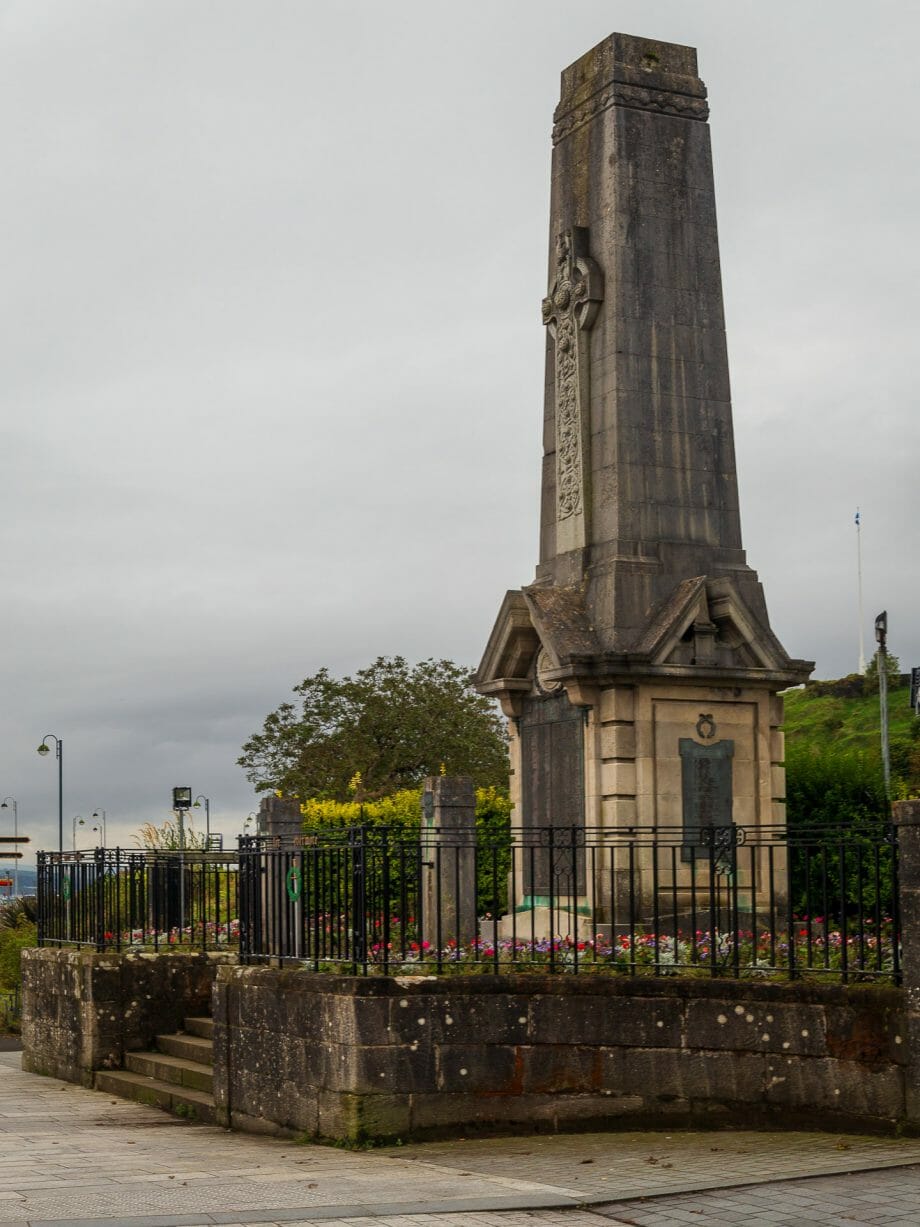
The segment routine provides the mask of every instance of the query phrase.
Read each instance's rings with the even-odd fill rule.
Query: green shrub
[[[386,829],[394,841],[414,841],[421,835],[422,789],[406,789],[377,800],[345,802],[311,799],[301,805],[305,829],[311,831],[321,830],[340,831],[362,826],[371,830]],[[504,913],[507,908],[507,880],[511,862],[510,799],[506,790],[494,786],[476,789],[477,873],[477,911],[479,915]],[[396,868],[391,866],[391,886],[395,895],[398,891],[399,879]]]
[[[33,896],[21,896],[0,902],[0,930],[15,927],[23,917],[28,921],[33,923],[37,922],[37,898]]]
[[[786,758],[786,791],[787,819],[789,826],[798,829],[888,820],[891,810],[885,795],[883,778],[879,758],[857,750],[825,744],[820,746],[801,744],[788,746]]]
[[[16,925],[11,927],[0,928],[0,988],[14,988],[21,984],[20,954],[23,949],[37,946],[37,927],[22,915]]]
[[[845,911],[872,916],[876,911],[891,914],[893,883],[893,860],[891,850],[880,841],[881,825],[891,819],[879,761],[873,756],[846,746],[806,745],[794,746],[787,754],[787,822],[794,836],[790,850],[791,903],[794,914],[816,913],[833,915],[839,922],[843,899],[847,901]],[[833,831],[846,832],[846,840],[835,840]],[[814,845],[807,840],[810,831],[816,832]],[[873,871],[878,852],[878,875]]]

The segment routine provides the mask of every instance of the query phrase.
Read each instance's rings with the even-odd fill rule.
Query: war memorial
[[[541,308],[547,334],[540,556],[533,584],[506,595],[478,672],[479,689],[499,698],[510,723],[513,803],[524,827],[577,825],[600,831],[686,828],[689,849],[700,826],[775,827],[785,822],[781,690],[806,680],[813,665],[789,657],[771,630],[761,585],[742,548],[707,102],[693,49],[614,34],[565,70],[554,124],[548,289]],[[609,919],[606,900],[582,896],[581,908]],[[519,882],[517,897],[538,903],[542,892]]]
[[[476,840],[470,781],[431,779],[420,833],[408,840],[359,831],[324,840],[303,831],[299,806],[271,796],[263,802],[260,835],[242,840],[232,869],[203,854],[182,860],[183,897],[238,906],[238,952],[212,941],[217,918],[201,923],[199,951],[160,949],[150,866],[44,853],[41,948],[24,956],[24,1067],[247,1130],[355,1141],[467,1130],[779,1123],[855,1129],[920,1129],[920,958],[910,939],[920,918],[920,801],[896,806],[896,826],[832,844],[793,840],[786,829],[781,691],[808,678],[811,663],[790,657],[771,630],[762,588],[742,549],[706,93],[692,48],[614,33],[565,70],[554,118],[548,289],[541,308],[547,348],[540,551],[534,583],[506,594],[476,677],[479,690],[499,700],[509,721],[513,836],[488,848]],[[126,920],[126,881],[141,907]]]

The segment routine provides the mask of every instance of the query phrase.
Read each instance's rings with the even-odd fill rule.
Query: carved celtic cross
[[[579,335],[592,327],[603,293],[601,272],[588,255],[588,230],[577,227],[561,233],[556,240],[554,276],[549,292],[542,305],[543,320],[555,341],[556,512],[558,552],[587,545],[586,504],[586,464],[589,392],[588,345]]]

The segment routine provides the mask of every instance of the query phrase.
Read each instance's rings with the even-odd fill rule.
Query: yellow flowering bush
[[[410,833],[420,829],[422,789],[403,789],[385,797],[361,802],[309,799],[300,805],[305,828],[314,829],[323,827],[340,828],[363,825],[372,826],[385,826]],[[498,836],[506,831],[510,816],[510,800],[505,790],[493,786],[476,789],[476,824],[480,833]]]
[[[503,913],[506,903],[506,883],[510,865],[510,799],[506,790],[492,786],[476,789],[476,823],[477,841],[480,851],[477,868],[477,904],[479,914]],[[342,829],[359,826],[384,827],[399,837],[412,839],[420,833],[422,789],[401,790],[383,798],[364,801],[307,800],[300,805],[306,830],[327,829]],[[356,777],[355,793],[360,786],[360,778]]]

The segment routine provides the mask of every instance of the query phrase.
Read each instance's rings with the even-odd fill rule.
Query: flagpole
[[[866,663],[864,647],[863,585],[862,578],[861,529],[861,520],[859,508],[857,508],[855,518],[857,545],[858,597],[859,645],[859,675],[866,675]]]

